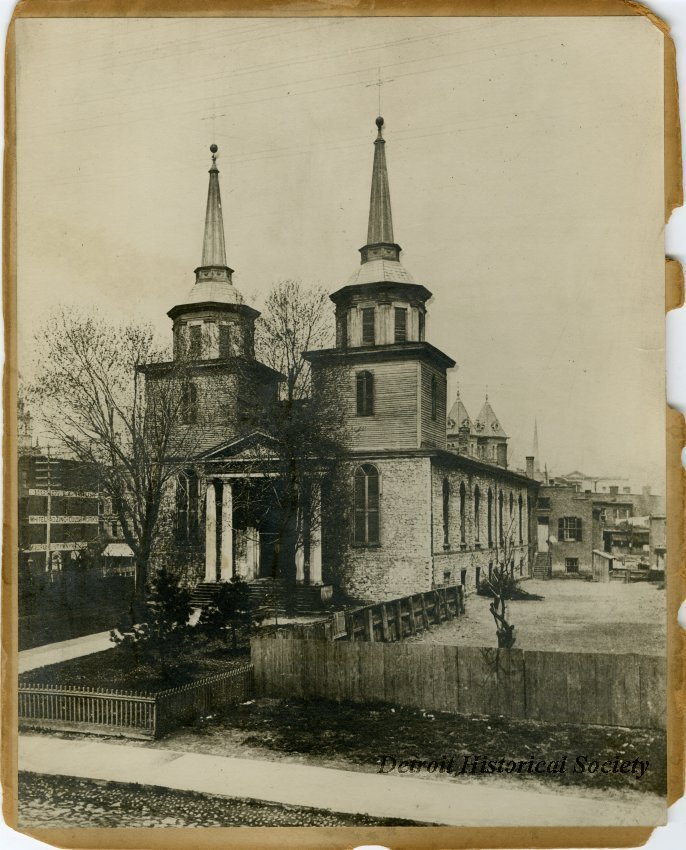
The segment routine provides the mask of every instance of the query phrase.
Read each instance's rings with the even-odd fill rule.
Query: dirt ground
[[[649,583],[622,584],[618,583],[601,584],[583,581],[554,579],[549,581],[531,580],[522,583],[523,590],[545,597],[542,601],[513,601],[508,603],[509,621],[515,625],[516,647],[522,649],[561,651],[631,653],[651,655],[664,655],[666,640],[666,600],[664,591]],[[466,600],[466,612],[464,616],[432,628],[413,639],[417,642],[473,646],[496,646],[494,622],[489,610],[489,599],[471,593]]]

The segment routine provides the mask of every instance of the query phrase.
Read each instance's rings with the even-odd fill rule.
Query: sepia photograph
[[[665,268],[665,33],[644,14],[601,17],[314,17],[18,18],[14,25],[16,80],[16,452],[16,540],[18,715],[17,828],[22,829],[237,827],[649,827],[667,821],[667,533],[664,356]]]

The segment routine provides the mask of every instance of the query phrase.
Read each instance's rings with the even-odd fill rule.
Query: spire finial
[[[377,127],[377,136],[374,142],[374,154],[367,239],[367,243],[361,250],[362,259],[363,263],[376,259],[384,259],[399,260],[400,248],[394,241],[389,186],[385,153],[385,142],[382,132],[385,123],[383,117],[379,116],[374,120]]]
[[[213,142],[210,146],[212,164],[209,173],[209,183],[207,200],[206,215],[201,265],[196,272],[196,278],[199,279],[198,274],[200,270],[212,268],[214,276],[219,276],[230,281],[230,271],[227,266],[222,208],[219,183],[219,171],[216,164],[218,148]]]

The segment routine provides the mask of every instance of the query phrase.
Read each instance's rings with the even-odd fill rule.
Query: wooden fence
[[[278,697],[325,698],[336,700],[375,701],[466,715],[500,715],[519,719],[609,726],[665,728],[666,671],[664,659],[655,656],[565,653],[403,643],[337,642],[271,638],[253,638],[251,649],[257,696]]]
[[[310,640],[333,640],[395,642],[416,634],[434,625],[459,616],[465,613],[464,590],[463,585],[454,585],[345,611],[336,612],[327,620],[305,624],[295,623],[263,631],[271,633],[278,632],[296,638]]]
[[[151,694],[94,688],[42,685],[19,685],[19,728],[36,728],[50,730],[73,731],[147,739],[159,737],[182,723],[187,723],[229,703],[245,701],[253,696],[253,669],[249,663],[228,671],[207,676],[186,685]]]

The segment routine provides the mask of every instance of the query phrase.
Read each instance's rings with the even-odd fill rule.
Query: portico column
[[[208,480],[206,490],[205,523],[205,582],[216,582],[216,494],[214,482]]]
[[[233,575],[233,503],[232,484],[225,480],[222,485],[221,539],[220,550],[220,568],[222,581],[229,581]]]
[[[296,584],[303,584],[305,575],[305,564],[304,547],[300,545],[296,548],[295,555],[296,577]]]
[[[309,577],[311,585],[321,585],[322,581],[321,516],[321,485],[319,481],[312,482],[312,513],[310,526],[309,567]]]

